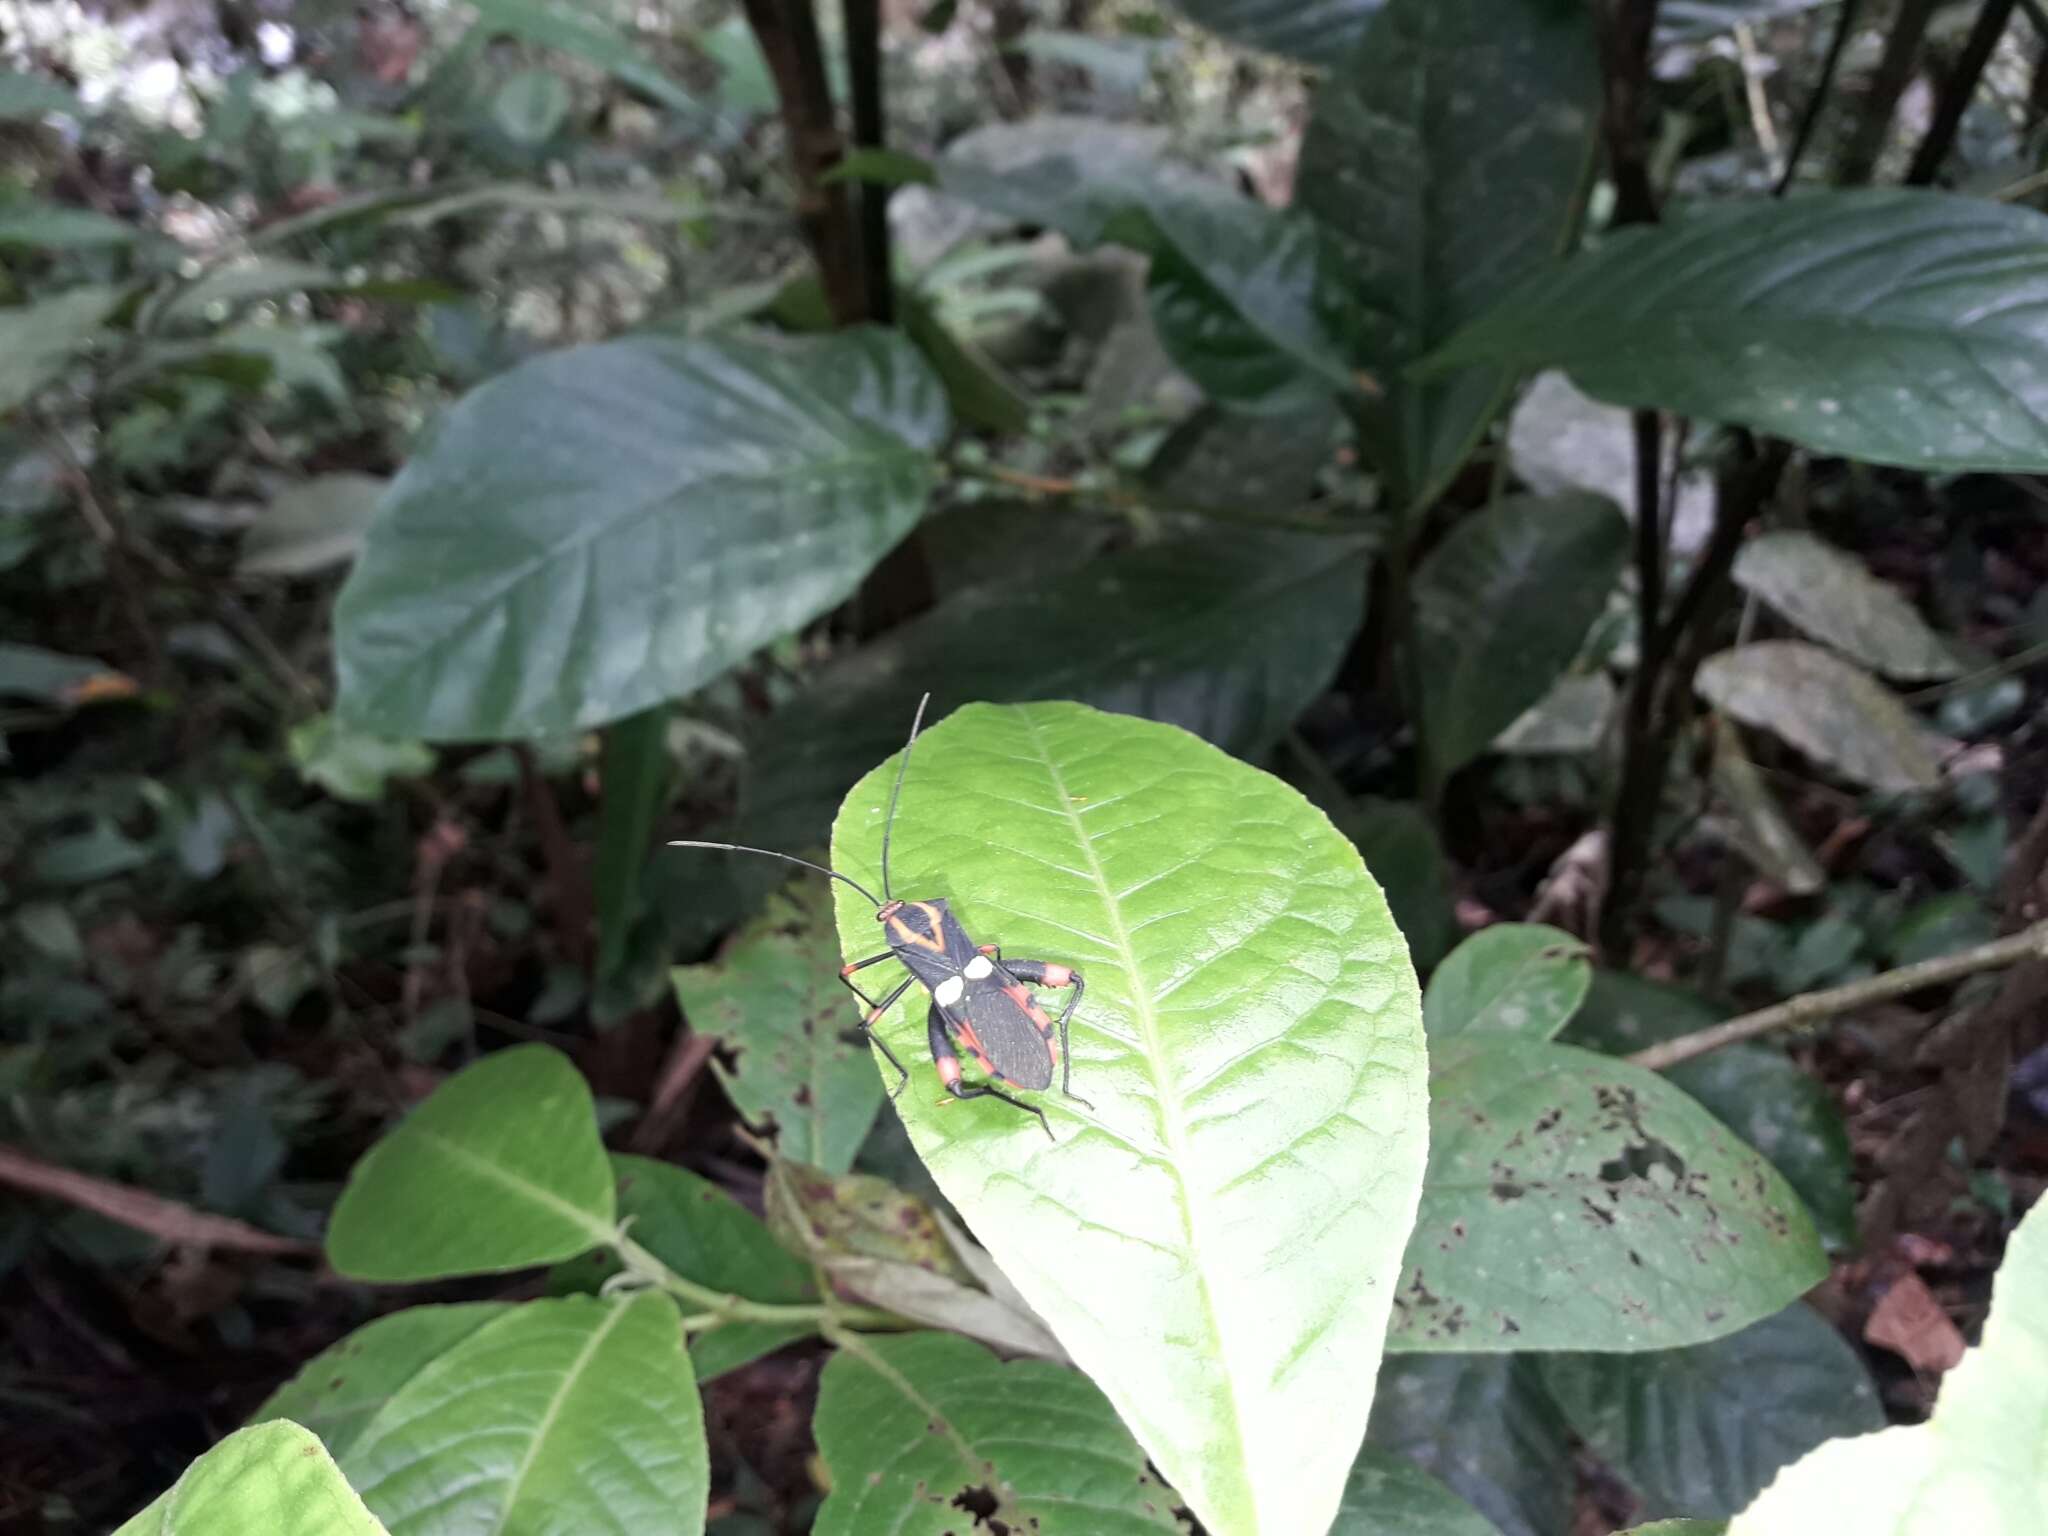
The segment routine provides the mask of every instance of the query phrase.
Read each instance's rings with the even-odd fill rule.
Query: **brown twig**
[[[843,157],[843,145],[831,95],[812,0],[744,0],[744,12],[774,79],[796,187],[798,220],[819,267],[828,307],[840,325],[857,323],[865,313],[858,240],[846,186],[824,180]]]
[[[690,1093],[713,1054],[718,1037],[699,1033],[685,1027],[680,1030],[664,1064],[648,1107],[628,1139],[631,1152],[654,1156],[662,1150],[687,1111],[694,1095]]]
[[[1952,148],[1963,117],[1990,60],[2013,15],[2017,0],[1985,0],[1959,57],[1942,86],[1932,119],[1916,151],[1905,179],[1908,185],[1931,185]]]
[[[1828,1018],[1929,987],[2031,960],[2048,959],[2048,920],[2015,934],[1952,954],[1901,967],[1837,987],[1812,993],[1659,1043],[1626,1057],[1631,1064],[1660,1071],[1722,1048],[1772,1032]]]
[[[236,1219],[197,1211],[186,1205],[149,1192],[52,1165],[6,1144],[0,1144],[0,1184],[57,1199],[173,1245],[283,1256],[317,1255],[320,1247],[313,1242],[271,1234]]]

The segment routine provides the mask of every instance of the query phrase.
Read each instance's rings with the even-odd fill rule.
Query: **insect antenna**
[[[878,908],[882,905],[867,889],[849,877],[827,867],[784,852],[722,842],[687,840],[673,840],[667,846],[739,852],[774,858],[798,865],[826,875],[851,887]]]
[[[881,853],[881,869],[885,900],[890,899],[889,864],[889,849],[893,826],[910,757],[921,726],[922,717],[931,697],[928,691],[920,700],[894,785],[883,835]]]

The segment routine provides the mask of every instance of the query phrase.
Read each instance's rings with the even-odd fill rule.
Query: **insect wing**
[[[948,1010],[949,1020],[963,1026],[963,1042],[969,1033],[1006,1080],[1022,1089],[1037,1090],[1049,1087],[1053,1076],[1053,1050],[1021,1001],[1006,986],[993,979],[970,986],[958,1004]]]

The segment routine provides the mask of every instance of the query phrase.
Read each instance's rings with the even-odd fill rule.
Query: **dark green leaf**
[[[1846,1125],[1833,1096],[1780,1051],[1764,1043],[1731,1046],[1669,1069],[1664,1076],[1777,1166],[1811,1213],[1817,1230],[1829,1248],[1846,1248],[1856,1243],[1852,1158]],[[1685,989],[1606,971],[1598,971],[1586,1001],[1565,1034],[1568,1041],[1620,1056],[1722,1021],[1730,1012]]]
[[[701,1407],[675,1306],[663,1294],[643,1293],[629,1300],[605,1302],[583,1297],[528,1302],[478,1328],[409,1378],[374,1416],[341,1461],[350,1480],[394,1536],[435,1536],[447,1532],[575,1531],[581,1536],[699,1536],[704,1527],[709,1478]]]
[[[1438,1478],[1478,1510],[1505,1536],[1558,1536],[1568,1528],[1574,1478],[1568,1430],[1544,1392],[1533,1359],[1505,1354],[1486,1356],[1389,1356],[1382,1367],[1367,1443],[1406,1458]]]
[[[0,202],[0,245],[65,250],[101,248],[133,243],[140,235],[139,227],[95,210],[31,201]]]
[[[1754,642],[1714,654],[1700,668],[1695,682],[1702,697],[1741,722],[1772,732],[1816,761],[1832,767],[1854,782],[1889,790],[1930,789],[1939,782],[1940,767],[1932,741],[1896,698],[1865,671],[1814,645],[1790,640]]]
[[[1416,571],[1414,595],[1424,691],[1425,737],[1439,778],[1488,750],[1495,738],[1541,698],[1571,662],[1605,604],[1627,554],[1627,524],[1611,501],[1585,493],[1565,493],[1551,498],[1510,497],[1458,524]]]
[[[395,482],[336,609],[341,710],[367,728],[432,740],[556,734],[603,724],[684,694],[841,600],[920,516],[934,474],[929,454],[947,428],[937,382],[906,341],[884,332],[860,331],[781,344],[746,338],[635,338],[546,355],[490,380],[459,403]]]
[[[302,577],[344,564],[355,557],[388,484],[383,478],[353,473],[323,475],[279,493],[244,538],[236,568],[239,575]]]
[[[250,1418],[251,1425],[284,1418],[305,1426],[319,1436],[331,1456],[343,1457],[387,1401],[425,1366],[484,1325],[512,1311],[513,1304],[499,1301],[413,1307],[371,1322],[309,1360],[294,1377],[276,1390]]]
[[[1403,509],[1432,503],[1505,401],[1509,375],[1488,365],[1456,378],[1417,382],[1403,370],[1494,304],[1504,288],[1555,262],[1578,218],[1598,111],[1599,89],[1590,13],[1575,0],[1391,0],[1371,22],[1360,45],[1340,60],[1316,97],[1297,179],[1297,201],[1329,231],[1320,283],[1323,310],[1347,339],[1352,363],[1378,382],[1368,414],[1376,449]]]
[[[611,724],[602,735],[600,815],[593,880],[600,945],[597,966],[600,975],[611,974],[624,956],[629,928],[641,908],[641,875],[651,850],[654,823],[669,790],[673,767],[666,743],[670,711],[659,706]]]
[[[1713,205],[1663,223],[1611,233],[1598,249],[1518,288],[1434,356],[1431,369],[1495,362],[1523,368],[1565,367],[1585,391],[1616,404],[1656,408],[1765,430],[1821,452],[1925,469],[2048,469],[2048,374],[2038,363],[2048,336],[2048,312],[2030,298],[2048,278],[2048,218],[2028,208],[1920,189],[1815,192],[1795,199]]]
[[[1447,860],[1432,822],[1420,806],[1407,802],[1368,800],[1359,802],[1339,816],[1339,824],[1358,847],[1368,867],[1384,889],[1392,913],[1418,968],[1432,967],[1449,950],[1456,937]]]
[[[83,120],[88,115],[84,105],[74,93],[53,79],[37,73],[0,67],[0,122],[34,122],[51,113],[63,113]]]
[[[487,1057],[450,1078],[357,1163],[331,1219],[326,1248],[335,1269],[354,1278],[393,1283],[527,1267],[566,1259],[609,1240],[615,1214],[612,1174],[600,1142],[589,1087],[567,1058],[549,1046],[521,1045]]]
[[[1246,46],[1286,55],[1312,65],[1327,65],[1346,54],[1363,34],[1370,16],[1381,7],[1382,0],[1175,0],[1176,7],[1196,22]]]
[[[1796,1304],[1729,1337],[1684,1349],[1636,1354],[1596,1353],[1536,1355],[1545,1386],[1579,1436],[1637,1490],[1651,1515],[1682,1510],[1705,1516],[1730,1516],[1745,1508],[1779,1470],[1829,1438],[1870,1433],[1886,1423],[1875,1386],[1857,1353],[1805,1304]]]
[[[122,296],[119,289],[95,286],[69,289],[30,305],[0,309],[0,416],[12,411],[59,374],[72,357],[95,337],[101,324]]]
[[[1375,1446],[1366,1445],[1352,1468],[1336,1523],[1331,1527],[1330,1536],[1498,1536],[1497,1527],[1438,1480],[1409,1460]]]
[[[579,5],[538,0],[471,0],[480,15],[478,26],[488,35],[516,37],[526,42],[561,50],[603,69],[664,105],[681,113],[694,114],[701,110],[686,90],[653,65],[631,40],[614,29],[601,16]]]
[[[1509,1033],[1536,1040],[1551,1039],[1569,1022],[1591,984],[1590,948],[1582,941],[1558,929],[1538,924],[1499,924],[1474,933],[1455,948],[1432,975],[1424,996],[1425,1029],[1437,1043],[1464,1034]]]
[[[236,1431],[190,1465],[174,1487],[118,1528],[114,1536],[213,1536],[217,1533],[274,1532],[282,1536],[384,1536],[385,1530],[357,1496],[316,1437],[300,1425],[280,1421]]]
[[[529,69],[516,72],[501,85],[492,99],[492,118],[500,130],[515,143],[532,148],[544,145],[558,132],[574,101],[568,83],[550,71]]]
[[[1730,722],[1718,718],[1714,721],[1712,779],[1716,802],[1722,813],[1711,820],[1709,829],[1748,859],[1760,873],[1795,895],[1810,895],[1824,887],[1827,876],[1743,747],[1739,729]]]
[[[719,1035],[732,1051],[732,1066],[714,1065],[729,1098],[752,1125],[775,1130],[779,1147],[786,1155],[836,1174],[849,1170],[880,1106],[883,1090],[856,1030],[860,1007],[839,979],[840,953],[826,885],[813,879],[796,885],[736,939],[727,952],[714,964],[676,968],[672,974],[677,997],[694,1031]]]
[[[1805,1209],[1779,1174],[1690,1099],[1653,1073],[1572,1047],[1495,1033],[1455,1040],[1432,1051],[1430,1160],[1420,1213],[1406,1253],[1389,1348],[1424,1350],[1656,1349],[1713,1340],[1779,1310],[1825,1274],[1825,1262]]]
[[[28,869],[33,879],[41,884],[61,886],[82,886],[113,878],[146,865],[153,856],[151,848],[126,836],[109,820],[97,817],[88,830],[55,838],[37,849]]]
[[[834,1489],[817,1515],[815,1536],[945,1536],[983,1523],[976,1510],[1016,1531],[1074,1532],[1094,1536],[1136,1536],[1181,1530],[1173,1515],[1176,1498],[1147,1473],[1144,1456],[1101,1393],[1081,1374],[1039,1360],[1003,1363],[969,1340],[936,1333],[846,1336],[823,1374],[815,1420],[816,1437]]]
[[[131,697],[137,690],[136,682],[95,659],[58,653],[33,646],[0,642],[0,696],[18,697],[67,708],[104,699]]]
[[[1328,1527],[1356,1449],[1420,1162],[1422,1037],[1413,973],[1380,893],[1347,840],[1290,788],[1178,730],[1069,705],[970,706],[926,729],[893,831],[892,878],[898,896],[948,896],[968,930],[1009,957],[1054,960],[1083,972],[1088,991],[1072,1027],[1073,1087],[1095,1107],[1040,1093],[1050,1129],[992,1099],[942,1108],[926,1090],[897,1100],[921,1157],[1021,1293],[1112,1401],[1174,1486],[1213,1530],[1310,1531]],[[833,863],[857,880],[873,878],[896,762],[878,766],[847,795],[834,832]],[[851,956],[874,944],[875,911],[835,885],[842,942]],[[877,1025],[901,1057],[924,1052],[927,997]]]

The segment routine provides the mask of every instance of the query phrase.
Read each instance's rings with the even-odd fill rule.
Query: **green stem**
[[[843,1304],[833,1299],[828,1289],[821,1303],[783,1304],[760,1303],[702,1286],[679,1275],[641,1245],[621,1233],[609,1239],[628,1273],[700,1310],[684,1317],[685,1330],[696,1331],[734,1323],[791,1324],[813,1327],[827,1333],[836,1328],[902,1329],[913,1325],[896,1314],[881,1309]]]

